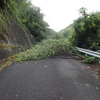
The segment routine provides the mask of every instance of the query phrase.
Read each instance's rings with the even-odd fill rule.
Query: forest
[[[70,25],[58,32],[52,29],[50,29],[48,23],[44,21],[44,14],[42,13],[40,8],[35,6],[36,5],[32,5],[30,1],[24,0],[1,0],[0,3],[0,53],[4,53],[3,57],[1,60],[10,59],[11,61],[9,62],[16,61],[22,61],[40,59],[49,57],[57,55],[66,54],[64,55],[69,54],[76,53],[75,47],[79,47],[92,50],[95,51],[100,51],[100,12],[95,12],[87,13],[87,9],[83,7],[79,9],[80,17],[72,22]],[[96,58],[85,55],[82,55],[84,59],[88,62],[93,62],[97,61]],[[9,55],[8,52],[11,51],[11,52]],[[6,56],[4,56],[4,55],[8,55]],[[16,32],[16,36],[15,34]]]

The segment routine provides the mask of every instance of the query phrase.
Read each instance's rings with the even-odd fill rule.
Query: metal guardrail
[[[100,58],[100,53],[98,52],[93,51],[81,48],[77,47],[76,46],[76,50],[77,50],[81,52],[95,57]]]

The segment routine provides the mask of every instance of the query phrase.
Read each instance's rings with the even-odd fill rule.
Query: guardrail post
[[[100,59],[98,59],[99,61],[99,70],[98,75],[100,75]]]

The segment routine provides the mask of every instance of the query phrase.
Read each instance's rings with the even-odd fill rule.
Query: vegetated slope
[[[47,32],[46,34],[46,29],[48,25],[44,20],[43,22],[43,15],[40,10],[40,8],[34,6],[29,2],[26,1],[28,0],[0,0],[0,60],[6,59],[6,58],[19,52],[25,50],[33,45],[34,45],[35,41],[41,41],[44,37],[45,39]]]
[[[21,27],[19,23],[12,17],[8,14],[7,16],[6,12],[3,13],[5,14],[3,14],[2,10],[1,12],[3,15],[1,16],[6,19],[4,20],[1,18],[0,19],[1,21],[2,19],[1,24],[0,22],[1,26],[0,24],[1,28],[0,35],[0,60],[2,60],[8,57],[9,56],[10,56],[16,53],[21,51],[22,50],[29,48],[31,45],[32,44],[35,42],[34,38],[30,37],[32,36],[26,32],[27,31],[22,28],[24,27]],[[3,20],[5,23],[5,25],[3,22],[2,24]],[[12,46],[9,45],[14,45]]]

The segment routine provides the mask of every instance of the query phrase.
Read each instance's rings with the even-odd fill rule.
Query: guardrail
[[[77,50],[81,52],[95,57],[100,58],[100,53],[98,52],[92,51],[90,50],[77,47],[76,46],[76,50]]]

